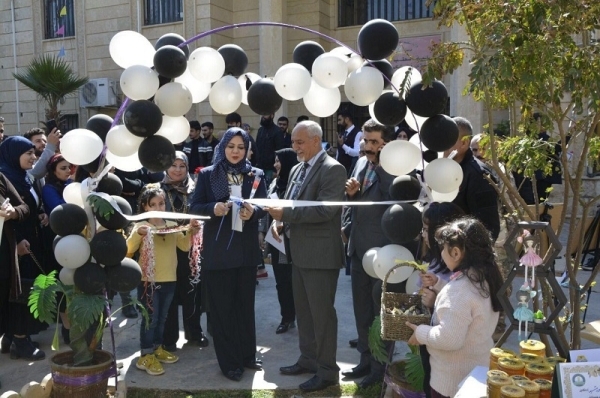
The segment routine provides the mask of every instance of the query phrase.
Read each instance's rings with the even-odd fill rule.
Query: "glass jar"
[[[501,398],[501,388],[504,386],[508,386],[513,384],[510,378],[505,376],[493,376],[488,378],[487,383],[487,394],[489,398]]]
[[[492,370],[498,369],[498,359],[502,357],[514,357],[514,353],[512,351],[508,351],[498,347],[495,347],[490,350],[490,362],[489,369]]]
[[[487,377],[488,379],[492,377],[497,376],[509,377],[507,373],[503,371],[496,369],[494,370],[489,370],[487,373]]]
[[[545,360],[545,362],[551,366],[553,369],[558,363],[562,363],[566,362],[566,359],[559,356],[553,356],[551,357],[547,357]]]
[[[509,386],[505,386],[501,387],[501,398],[524,398],[525,396],[525,391],[521,388],[517,386],[513,385],[507,385]]]
[[[522,353],[517,356],[517,358],[523,361],[526,365],[532,363],[540,363],[544,361],[544,358],[534,354],[526,353]]]
[[[538,384],[530,380],[520,380],[513,383],[517,386],[521,388],[525,391],[525,398],[539,398],[540,388]]]
[[[534,354],[539,356],[543,358],[545,357],[545,344],[539,341],[535,340],[526,340],[520,342],[520,350],[521,354],[525,353]]]
[[[509,376],[518,375],[524,375],[525,369],[525,364],[520,360],[516,358],[512,357],[503,357],[498,360],[498,369],[506,372]]]
[[[536,379],[534,380],[533,380],[540,388],[539,398],[551,398],[551,396],[552,382],[549,381],[545,379]]]
[[[554,370],[549,364],[539,363],[532,363],[525,366],[525,374],[530,380],[539,379],[545,379],[549,381],[552,381]]]
[[[521,381],[529,381],[530,379],[523,375],[512,375],[514,376],[510,376],[510,378],[513,382],[513,384],[516,384],[516,382]]]

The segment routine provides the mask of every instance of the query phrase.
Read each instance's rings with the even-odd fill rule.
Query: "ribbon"
[[[278,199],[249,199],[233,198],[232,196],[231,200],[241,200],[243,202],[249,203],[261,207],[303,207],[326,206],[361,206],[384,205],[390,205],[402,203],[413,203],[417,200],[403,201],[357,201],[316,201],[300,200]]]
[[[113,362],[110,367],[103,372],[85,376],[77,376],[63,375],[58,372],[52,372],[52,376],[54,383],[62,385],[66,385],[76,387],[80,387],[95,384],[116,374],[116,368]]]

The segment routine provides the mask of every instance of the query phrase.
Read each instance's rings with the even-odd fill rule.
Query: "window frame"
[[[46,40],[67,38],[68,37],[75,37],[75,0],[43,0],[44,30],[44,39]],[[64,16],[60,16],[60,10],[66,6],[67,10],[67,14]],[[64,34],[62,35],[55,33],[59,30],[61,26],[64,26]]]
[[[144,0],[144,26],[151,26],[171,23],[182,22],[184,13],[184,4],[183,0]]]

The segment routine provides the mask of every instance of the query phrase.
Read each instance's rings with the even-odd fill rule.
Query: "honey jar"
[[[520,350],[521,354],[526,353],[533,354],[537,355],[541,357],[545,357],[545,344],[539,341],[535,340],[526,340],[520,342]]]
[[[506,386],[502,386],[501,389],[501,398],[524,398],[525,396],[525,390],[517,386],[513,385],[508,385]]]
[[[519,355],[518,354],[517,358],[523,361],[526,365],[530,363],[541,363],[545,359],[537,355],[528,353],[523,353]]]
[[[548,364],[542,363],[532,363],[525,366],[525,374],[530,380],[539,379],[545,379],[549,381],[552,381],[554,369]]]
[[[490,362],[489,369],[492,370],[498,369],[498,359],[502,357],[514,357],[514,353],[510,351],[505,350],[501,348],[495,347],[490,350]]]
[[[501,398],[501,388],[504,386],[508,386],[513,384],[510,378],[505,376],[493,376],[488,378],[487,383],[487,394],[489,398]]]
[[[503,357],[498,360],[498,369],[506,372],[509,376],[518,375],[524,375],[525,369],[525,364],[520,360],[516,358],[512,357]]]
[[[545,379],[536,379],[534,380],[533,380],[540,388],[539,398],[551,398],[551,394],[552,382],[549,381]]]
[[[545,360],[545,362],[551,366],[553,368],[559,363],[563,363],[567,360],[559,356],[553,356],[551,357],[547,357]]]
[[[500,370],[494,369],[496,370],[489,370],[487,373],[487,377],[488,379],[495,376],[499,376],[508,377],[508,374],[505,372]]]
[[[540,389],[539,385],[534,382],[530,380],[520,380],[515,382],[515,385],[521,388],[525,391],[525,398],[538,398],[539,396]]]
[[[512,375],[514,376],[510,376],[510,378],[515,386],[518,381],[529,381],[530,379],[523,375]]]

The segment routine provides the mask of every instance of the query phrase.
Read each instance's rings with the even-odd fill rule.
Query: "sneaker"
[[[268,273],[269,272],[265,271],[261,273],[260,272],[258,273],[257,274],[256,278],[259,279],[264,279],[268,278]]]
[[[157,359],[154,354],[148,354],[140,357],[136,363],[136,367],[139,369],[144,370],[151,375],[160,375],[164,373],[164,370],[162,365]]]
[[[177,362],[179,360],[178,356],[175,355],[165,350],[161,344],[154,352],[154,355],[158,361],[169,364]]]

